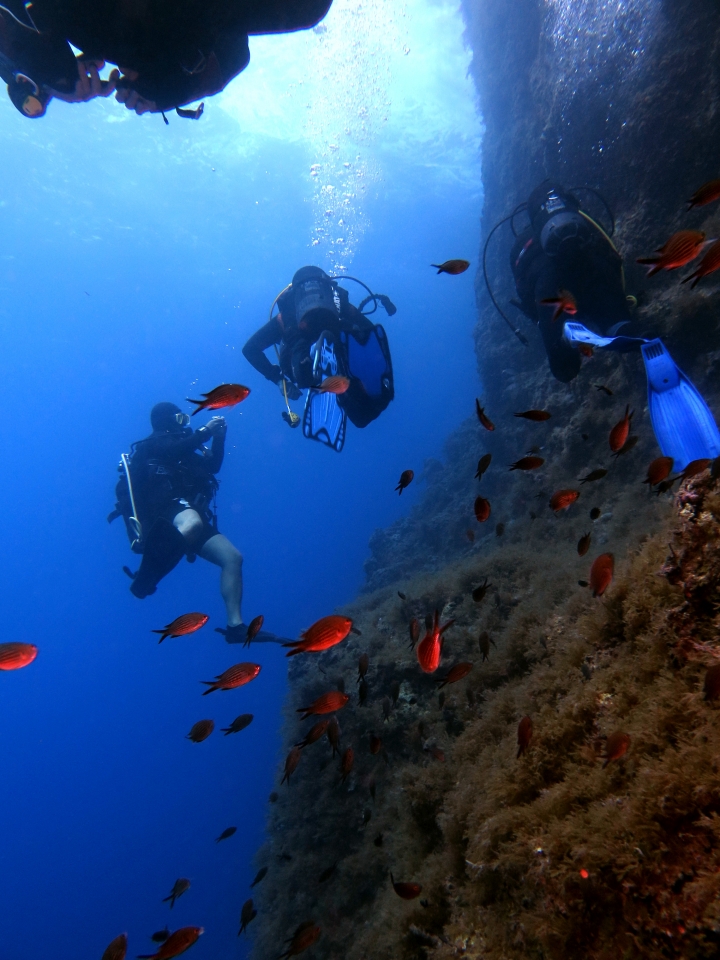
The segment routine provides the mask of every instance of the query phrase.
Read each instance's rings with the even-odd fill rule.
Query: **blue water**
[[[471,333],[475,318],[473,274],[438,278],[428,264],[450,257],[475,258],[480,236],[479,136],[459,14],[452,3],[424,0],[402,23],[401,45],[385,53],[381,91],[367,96],[372,129],[348,134],[334,153],[362,158],[365,186],[348,207],[344,250],[316,240],[324,212],[319,192],[332,175],[324,132],[298,127],[298,103],[282,104],[289,82],[277,59],[302,71],[300,47],[314,38],[264,38],[254,43],[252,67],[194,123],[128,115],[114,101],[52,106],[43,121],[27,122],[2,100],[3,176],[0,185],[0,359],[5,415],[0,424],[4,512],[3,637],[38,644],[40,655],[29,668],[0,676],[0,798],[5,826],[0,844],[1,959],[62,960],[99,956],[114,935],[129,932],[129,957],[153,949],[148,935],[166,925],[202,924],[206,932],[192,953],[199,960],[244,956],[248,946],[235,935],[263,833],[268,793],[276,788],[287,661],[275,646],[252,649],[263,673],[247,688],[202,699],[200,683],[246,657],[212,631],[225,623],[216,567],[183,562],[150,599],[133,599],[120,567],[135,564],[120,521],[108,528],[119,454],[149,432],[148,409],[160,399],[178,402],[225,381],[242,381],[253,390],[247,402],[227,412],[229,434],[218,499],[220,528],[244,553],[245,621],[262,612],[268,629],[290,636],[353,597],[361,586],[370,533],[409,511],[421,491],[417,482],[399,498],[393,489],[403,469],[421,472],[424,458],[441,455],[444,438],[465,415],[477,385]],[[340,456],[288,429],[279,392],[247,366],[240,349],[298,266],[314,262],[330,270],[342,260],[349,271],[394,300],[399,313],[385,322],[393,354],[397,400],[363,432],[352,427]],[[150,632],[186,610],[205,610],[212,621],[197,635],[158,644]],[[313,65],[315,105],[323,93],[322,40],[338,39],[351,3],[332,10]],[[184,739],[193,722],[213,717],[216,733],[199,746]],[[181,875],[193,885],[172,911],[161,900]],[[226,738],[218,730],[244,711],[256,715],[249,729]],[[379,37],[368,30],[364,49],[353,47],[361,71]],[[257,101],[259,82],[271,82],[267,111]],[[213,838],[232,824],[239,833],[217,846]],[[319,183],[309,169],[323,161]]]

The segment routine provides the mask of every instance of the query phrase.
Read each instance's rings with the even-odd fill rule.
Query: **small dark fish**
[[[221,728],[222,732],[224,732],[226,736],[232,733],[236,733],[241,731],[251,724],[255,716],[251,714],[242,714],[234,719],[228,728]]]
[[[268,870],[267,865],[259,870],[250,886],[251,888],[255,886],[261,882],[267,874]]]
[[[278,860],[280,861],[291,862],[293,857],[289,854],[285,852],[283,852],[278,856]]]
[[[302,749],[321,739],[327,731],[330,724],[330,719],[326,719],[316,722],[308,732],[304,739],[295,745],[295,747]]]
[[[369,747],[371,755],[377,755],[382,748],[382,741],[379,737],[374,734],[370,734],[369,741]]]
[[[598,519],[601,514],[601,510],[597,507],[593,507],[590,512],[590,519],[594,521]]]
[[[328,741],[332,747],[332,757],[334,758],[336,752],[339,753],[340,731],[339,723],[336,717],[334,715],[330,720],[327,730]]]
[[[517,470],[529,471],[537,469],[542,466],[545,462],[543,458],[536,456],[525,456],[509,466],[510,471]]]
[[[579,498],[581,492],[571,489],[565,489],[557,491],[551,498],[549,505],[554,512],[557,513],[562,510],[567,509]]]
[[[161,635],[158,642],[161,643],[168,637],[175,638],[193,633],[202,628],[209,621],[209,616],[202,613],[188,613],[177,617],[170,623],[163,628],[158,630],[152,630],[151,632]]]
[[[411,900],[417,898],[420,894],[422,890],[422,886],[420,884],[409,882],[396,882],[392,873],[391,874],[391,883],[397,895],[401,898],[407,900]]]
[[[434,622],[434,618],[433,614],[427,613],[424,619],[425,629],[429,631],[432,629]]]
[[[488,659],[489,659],[490,645],[496,646],[495,642],[492,639],[487,631],[481,631],[479,638],[479,645],[483,660],[483,662]]]
[[[651,257],[638,258],[635,262],[650,266],[647,276],[650,277],[663,270],[669,271],[684,266],[698,256],[704,244],[706,235],[703,231],[683,230],[674,233]]]
[[[254,908],[252,899],[248,899],[243,905],[241,912],[240,925],[238,936],[247,931],[247,927],[252,920],[257,916],[257,912]]]
[[[391,687],[391,694],[393,705],[396,705],[398,701],[400,693],[400,682],[396,680],[393,683]]]
[[[639,441],[639,436],[629,436],[621,448],[611,455],[616,459],[633,449]]]
[[[593,471],[589,474],[583,478],[579,480],[580,483],[593,482],[603,478],[607,475],[608,471],[600,468]]]
[[[250,389],[240,384],[222,384],[206,394],[202,394],[203,400],[197,400],[186,398],[188,402],[198,405],[192,413],[192,417],[202,410],[213,410],[236,405],[245,400],[250,393]]]
[[[589,586],[589,582],[586,580],[582,580],[582,579],[577,581],[579,586],[584,588]]]
[[[505,529],[505,524],[501,522],[499,522],[496,526],[496,536],[499,537],[503,536]]]
[[[322,871],[318,878],[318,883],[323,883],[327,881],[334,873],[336,869],[338,861],[335,861],[331,866]]]
[[[606,386],[601,384],[596,384],[595,389],[603,392],[608,396],[613,396],[613,391]]]
[[[375,778],[373,773],[370,779],[368,784],[370,795],[374,803],[376,796],[376,783]]]
[[[258,615],[248,624],[246,639],[243,645],[249,647],[251,642],[258,634],[262,628],[264,621],[264,615]]]
[[[675,482],[681,479],[680,475],[676,476],[676,477],[667,479],[658,484],[656,492],[658,496],[671,490]]]
[[[666,479],[672,471],[674,462],[673,458],[664,456],[654,459],[648,467],[646,479],[642,482],[652,487],[660,483]]]
[[[214,721],[209,719],[206,719],[195,722],[186,738],[195,743],[199,743],[204,741],[210,736],[214,729]]]
[[[441,689],[448,684],[456,683],[465,678],[472,671],[473,664],[469,662],[464,662],[454,665],[444,678],[436,680],[440,685],[438,689]]]
[[[199,104],[199,106],[193,109],[187,108],[176,107],[176,111],[177,115],[183,118],[195,120],[199,120],[204,111],[204,101]]]
[[[374,838],[373,843],[374,845],[379,848],[383,846],[384,835],[380,833]]]
[[[681,483],[683,483],[689,479],[700,474],[710,467],[711,463],[713,462],[711,458],[701,458],[692,461],[686,466],[681,475]]]
[[[540,300],[541,304],[556,307],[552,317],[552,322],[556,322],[563,313],[573,316],[577,315],[577,303],[572,293],[566,290],[562,289],[558,292],[558,296],[554,298],[547,298]]]
[[[402,601],[406,601],[407,597],[406,596],[403,592],[399,591],[396,592],[398,596]]]
[[[687,201],[689,205],[688,210],[714,202],[720,198],[720,179],[714,179],[704,184],[695,192],[691,198]]]
[[[484,409],[480,404],[479,400],[476,397],[476,413],[479,421],[484,428],[489,431],[494,431],[495,427],[491,420],[487,416],[484,411]]]
[[[441,692],[438,697],[438,705],[440,710],[442,710],[444,706],[445,700],[445,693]]]
[[[486,577],[483,583],[477,587],[472,591],[472,600],[478,603],[481,602],[484,598],[490,586],[488,582],[488,578]]]
[[[409,622],[409,631],[411,644],[410,645],[410,650],[413,650],[419,638],[420,632],[420,624],[416,617]]]
[[[237,831],[237,827],[231,826],[232,827],[225,828],[219,836],[217,837],[215,842],[218,843],[234,835]]]
[[[170,908],[172,909],[177,898],[183,895],[190,887],[190,880],[186,878],[181,878],[176,880],[169,896],[164,898],[162,902],[170,902]]]
[[[123,933],[114,939],[106,948],[102,956],[102,960],[125,960],[127,949],[127,935]]]
[[[480,458],[478,462],[477,471],[475,475],[475,479],[481,479],[484,474],[487,470],[491,462],[492,458],[492,454],[488,453]]]
[[[364,828],[367,824],[371,821],[372,817],[372,811],[367,808],[363,812],[363,817],[362,824]]]
[[[369,691],[369,685],[364,677],[360,682],[358,690],[359,702],[361,706],[366,703]]]
[[[284,775],[281,781],[281,784],[287,780],[288,786],[289,786],[291,775],[296,770],[302,755],[301,747],[295,745],[290,751],[286,759],[285,764]]]
[[[582,432],[581,437],[583,441],[587,441],[589,438],[589,434],[585,433],[583,433]]]
[[[518,746],[517,759],[523,754],[529,745],[533,734],[533,725],[530,716],[526,716],[521,719],[518,727],[517,738]]]
[[[716,664],[708,668],[704,680],[704,694],[705,700],[710,701],[717,699],[720,694],[720,664]]]
[[[291,939],[287,941],[289,945],[287,950],[277,960],[287,960],[291,957],[296,956],[303,952],[316,943],[321,934],[321,929],[311,920],[300,924]]]
[[[529,514],[531,520],[533,521],[537,519],[537,515],[534,511],[530,511]]]
[[[388,721],[390,717],[392,703],[389,697],[385,696],[382,701],[382,709],[384,721]]]
[[[472,689],[468,687],[466,690],[466,696],[468,703],[470,707],[474,707],[476,702],[475,695]]]
[[[477,521],[481,523],[487,521],[491,512],[490,502],[486,499],[482,497],[477,497],[474,503],[474,511]]]
[[[577,552],[580,557],[585,556],[589,549],[591,542],[591,533],[587,533],[582,536],[578,542],[577,547]]]
[[[279,794],[276,791],[272,791],[269,795],[269,802],[275,804],[279,798]]]
[[[341,781],[343,784],[351,772],[354,764],[354,752],[352,747],[348,747],[344,752],[341,758]]]
[[[369,656],[365,651],[360,657],[358,663],[358,683],[363,680],[366,675],[369,665]]]
[[[515,417],[522,418],[535,422],[543,422],[548,420],[551,418],[551,414],[547,411],[534,409],[523,412],[514,414]]]
[[[603,764],[603,769],[612,761],[619,759],[625,755],[630,744],[631,739],[628,734],[619,731],[612,734],[607,738],[606,745],[606,758]]]
[[[475,541],[475,534],[473,530],[469,529],[467,530],[466,531],[466,537],[471,544]]]
[[[154,942],[159,943],[164,943],[168,938],[170,934],[169,927],[165,926],[167,927],[162,930],[158,931],[151,935],[150,939]]]
[[[403,490],[407,488],[412,481],[414,477],[414,471],[410,470],[406,470],[401,473],[398,485],[395,489],[401,495]]]
[[[445,273],[451,275],[459,275],[466,271],[470,265],[469,261],[462,259],[451,259],[439,264],[431,264],[432,267],[436,268],[438,274]]]

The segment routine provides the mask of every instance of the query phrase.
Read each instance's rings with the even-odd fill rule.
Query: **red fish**
[[[203,627],[209,621],[209,616],[201,613],[187,613],[176,618],[162,629],[150,631],[160,635],[159,644],[169,637],[174,638],[187,635],[195,632]]]
[[[663,270],[669,271],[685,265],[697,257],[706,238],[706,234],[702,231],[684,230],[674,233],[663,246],[659,248],[652,256],[645,258],[638,258],[636,262],[650,266],[647,276],[650,277]]]
[[[715,179],[706,183],[698,189],[688,201],[689,205],[688,210],[697,207],[705,205],[720,199],[720,179]]]
[[[593,597],[601,597],[612,582],[614,570],[614,555],[610,553],[599,555],[592,564],[589,581],[590,586],[593,592]]]
[[[552,510],[557,513],[561,510],[567,509],[579,498],[580,494],[579,490],[567,489],[562,489],[553,494],[549,504]]]
[[[543,422],[550,419],[551,415],[548,411],[532,409],[524,412],[514,414],[515,417],[522,418],[535,422]]]
[[[487,416],[484,411],[484,409],[480,404],[479,400],[476,397],[476,414],[481,425],[488,431],[494,431],[495,427],[491,420]]]
[[[287,942],[289,945],[287,951],[278,958],[278,960],[286,960],[303,952],[317,942],[321,934],[321,928],[312,921],[306,921],[297,928],[292,938]]]
[[[693,289],[702,278],[714,272],[720,268],[720,240],[716,240],[708,249],[694,272],[682,280],[682,283],[686,283],[692,280],[691,289]]]
[[[477,521],[481,523],[487,521],[491,512],[490,502],[486,499],[482,497],[477,497],[474,503],[474,510]]]
[[[230,667],[220,675],[218,675],[214,681],[201,681],[210,688],[202,693],[206,695],[216,690],[230,690],[241,686],[255,679],[261,670],[261,666],[253,663],[241,663]]]
[[[107,947],[102,956],[102,960],[125,960],[127,949],[127,935],[123,933],[114,939]]]
[[[243,646],[249,646],[252,641],[258,634],[262,628],[264,621],[264,615],[258,615],[248,625],[246,638]]]
[[[289,657],[304,652],[320,652],[328,649],[342,642],[351,632],[353,625],[352,619],[338,615],[331,615],[322,618],[300,634],[300,640],[283,644],[283,646],[293,648],[285,655]]]
[[[445,273],[451,275],[459,275],[466,271],[470,265],[469,261],[462,259],[451,259],[439,264],[431,264],[431,266],[437,269],[438,274]]]
[[[536,456],[526,456],[510,465],[510,471],[517,470],[529,471],[537,469],[542,466],[545,462],[543,458]]]
[[[612,761],[619,759],[625,755],[630,745],[631,737],[627,734],[619,731],[612,734],[607,738],[606,745],[606,758],[603,764],[603,769]]]
[[[348,747],[341,756],[341,781],[343,784],[351,772],[354,764],[354,752],[352,747]]]
[[[670,457],[659,457],[652,461],[648,468],[647,476],[643,483],[652,486],[659,484],[668,477],[673,468],[674,460]]]
[[[442,679],[437,681],[439,685],[438,689],[442,689],[446,685],[458,682],[466,677],[471,671],[473,667],[473,664],[469,662],[462,662],[452,667],[446,676]]]
[[[204,931],[203,927],[189,926],[179,929],[171,934],[165,942],[161,946],[157,953],[150,955],[138,955],[139,960],[171,960],[179,956],[195,944]]]
[[[317,392],[321,394],[325,393],[337,395],[344,394],[349,389],[350,381],[348,377],[338,375],[328,377],[316,388]]]
[[[556,307],[552,317],[552,322],[556,322],[563,313],[574,317],[577,313],[577,303],[572,293],[566,290],[561,289],[556,298],[547,298],[540,301],[541,304]]]
[[[701,458],[692,461],[686,466],[681,475],[681,483],[683,483],[687,480],[698,475],[706,470],[712,464],[712,459],[706,458]]]
[[[401,495],[403,490],[407,488],[414,478],[414,471],[410,470],[406,470],[401,473],[398,485],[395,489]]]
[[[300,761],[302,753],[300,746],[294,746],[290,751],[286,759],[285,764],[284,775],[281,781],[281,784],[287,780],[289,786],[289,784],[291,775],[296,769]]]
[[[433,673],[439,666],[443,643],[442,634],[455,623],[454,619],[440,626],[439,621],[439,612],[435,609],[432,625],[421,642],[417,646],[417,658],[422,670],[427,673]]]
[[[578,343],[578,350],[583,357],[590,358],[594,357],[594,352],[593,348],[590,344],[582,343]]]
[[[517,756],[518,759],[525,751],[529,745],[533,734],[533,725],[530,716],[524,716],[519,723],[517,734],[518,749]]]
[[[630,424],[634,411],[630,411],[629,405],[627,405],[624,416],[612,429],[609,436],[609,444],[611,451],[615,452],[620,450],[624,445],[628,438]]]
[[[192,742],[199,743],[207,739],[213,731],[215,726],[214,721],[210,719],[206,719],[195,722],[186,738],[191,740]]]
[[[301,749],[321,739],[328,729],[330,722],[329,718],[315,723],[303,740],[295,745],[296,747]]]
[[[18,669],[26,666],[33,662],[38,653],[38,647],[32,644],[20,642],[6,642],[0,644],[0,670],[7,671]]]
[[[326,693],[317,698],[310,706],[303,708],[299,708],[296,712],[303,714],[302,720],[312,715],[321,715],[334,712],[343,708],[349,702],[349,696],[339,691],[335,690]]]
[[[394,877],[391,871],[391,883],[397,895],[403,899],[408,900],[412,900],[418,897],[422,891],[422,887],[420,884],[409,882],[398,882],[394,881]]]
[[[222,384],[206,394],[202,394],[203,400],[196,400],[186,397],[187,401],[198,405],[191,415],[193,416],[202,410],[213,410],[236,405],[245,400],[250,393],[250,389],[240,384]]]
[[[591,542],[591,533],[587,533],[582,536],[578,542],[577,549],[578,554],[580,557],[585,556],[589,549]]]

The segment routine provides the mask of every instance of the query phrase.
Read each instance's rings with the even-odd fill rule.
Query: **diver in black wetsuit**
[[[80,102],[116,92],[116,98],[137,113],[166,111],[218,93],[249,64],[248,35],[288,32],[313,27],[326,15],[332,0],[37,0],[27,4],[20,0],[0,0],[0,76],[6,81],[11,101],[24,116],[31,118],[43,116],[52,97],[71,102]],[[101,81],[97,73],[107,61],[118,66],[108,81]],[[83,52],[76,61],[70,43]]]
[[[572,319],[603,335],[631,334],[630,298],[626,298],[622,259],[608,235],[580,207],[579,201],[559,184],[547,179],[531,193],[527,203],[530,226],[517,236],[510,255],[510,263],[519,299],[518,307],[539,326],[553,375],[562,382],[569,382],[577,376],[581,365],[580,353],[563,338],[564,319]],[[553,320],[554,307],[541,301],[557,298],[561,290],[570,291],[577,303],[577,315]]]
[[[141,566],[135,574],[124,568],[132,578],[131,592],[140,599],[155,593],[158,584],[177,564],[185,554],[191,562],[198,555],[221,568],[220,588],[227,612],[227,629],[221,631],[229,642],[244,642],[247,630],[241,619],[242,583],[242,555],[226,537],[219,532],[212,505],[218,486],[216,475],[222,466],[227,426],[224,417],[214,417],[205,425],[194,431],[188,426],[189,417],[171,402],[155,404],[151,412],[152,434],[133,445],[131,454],[119,467],[121,475],[116,488],[117,505],[108,518],[109,523],[122,515],[134,551],[142,554]],[[275,640],[274,634],[263,634],[255,639]]]

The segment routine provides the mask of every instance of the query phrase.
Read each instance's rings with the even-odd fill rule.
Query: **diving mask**
[[[174,415],[175,422],[181,427],[189,426],[190,420],[190,416],[186,413],[179,412]]]

